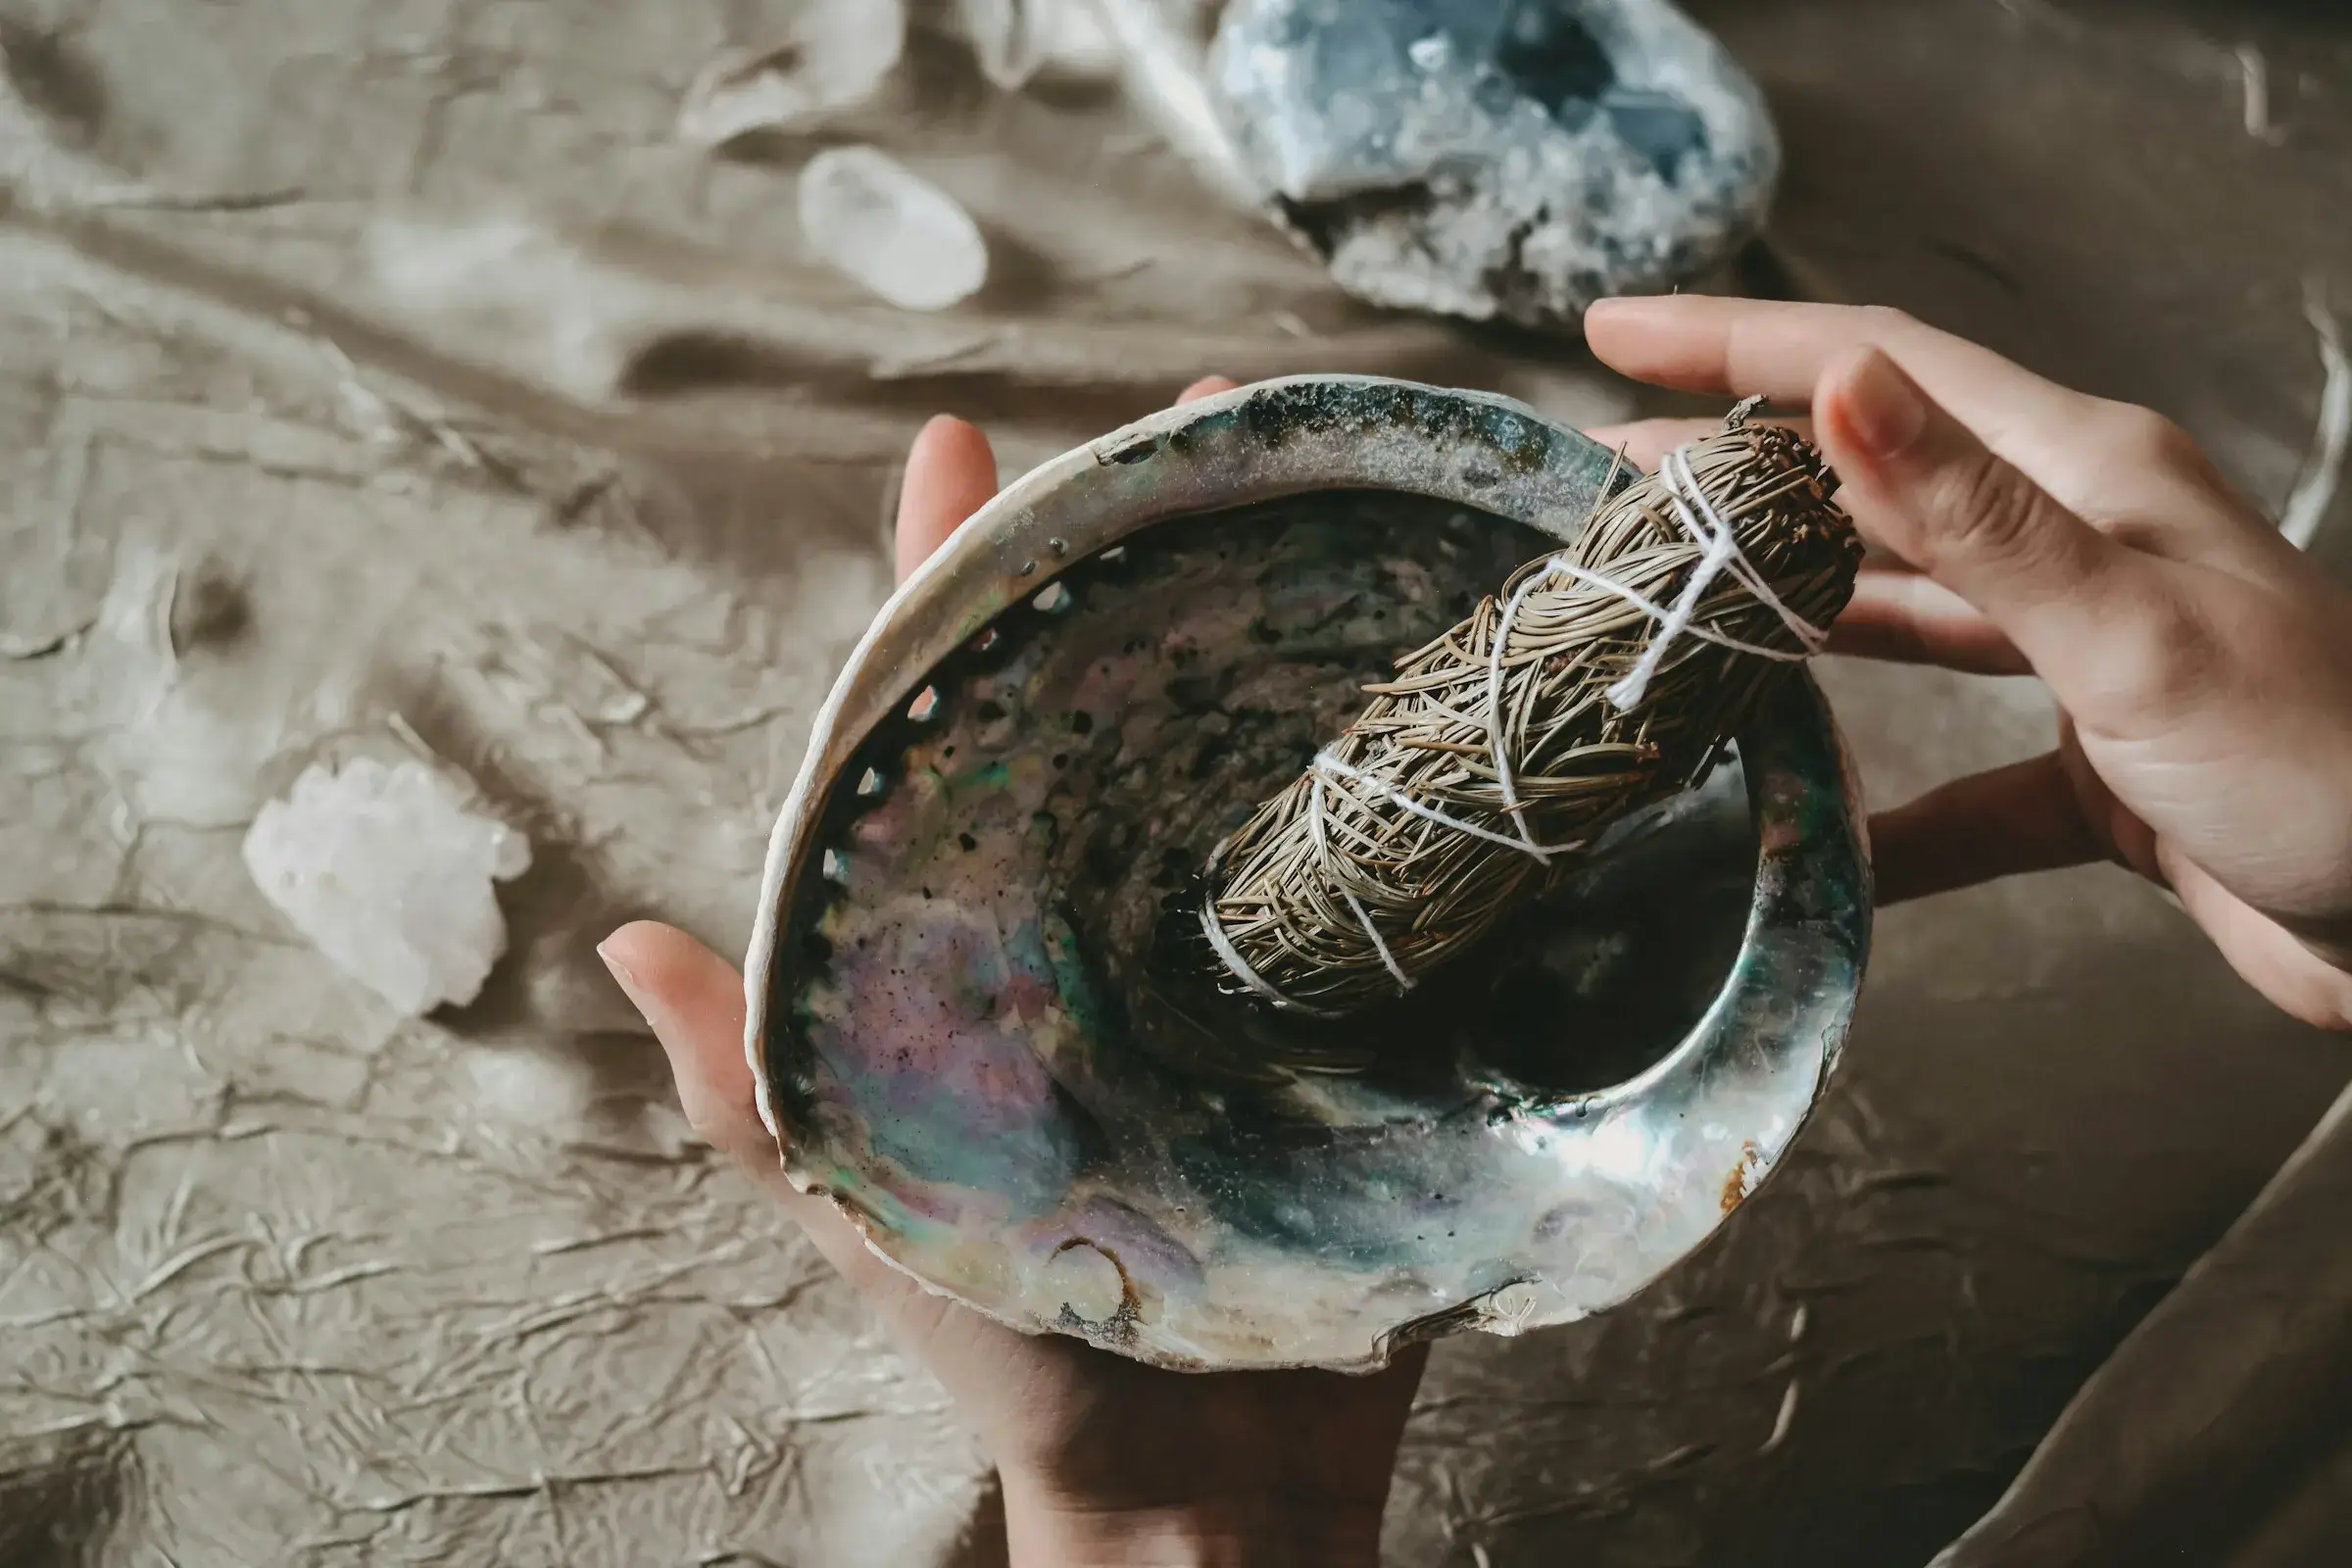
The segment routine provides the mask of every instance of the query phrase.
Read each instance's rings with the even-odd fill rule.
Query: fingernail
[[[620,988],[650,1026],[659,1027],[655,1017],[655,1010],[649,1000],[649,995],[636,976],[627,965],[610,951],[612,939],[608,938],[606,942],[598,946],[596,952]]]
[[[1900,457],[1918,441],[1926,426],[1930,408],[1916,384],[1888,356],[1874,350],[1867,354],[1849,374],[1838,403],[1843,424],[1866,455],[1884,462]]]
[[[1588,320],[1593,316],[1635,310],[1666,300],[1670,300],[1674,296],[1630,294],[1602,298],[1592,303],[1587,309]]]

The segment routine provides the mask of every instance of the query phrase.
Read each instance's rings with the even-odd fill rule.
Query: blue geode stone
[[[1342,286],[1381,304],[1535,324],[1573,322],[1593,300],[1617,294],[1664,291],[1715,269],[1760,228],[1779,173],[1779,142],[1759,90],[1711,36],[1664,0],[1230,0],[1208,62],[1208,82],[1239,156],[1285,224],[1324,256]]]

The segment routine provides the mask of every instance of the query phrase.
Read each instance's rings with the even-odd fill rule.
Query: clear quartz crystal
[[[978,225],[955,199],[872,146],[850,146],[823,151],[807,164],[799,184],[799,214],[805,241],[812,254],[893,304],[908,310],[941,310],[967,298],[986,282],[988,253]]]
[[[680,108],[677,132],[685,140],[703,146],[717,146],[757,130],[802,125],[854,107],[873,97],[903,57],[906,27],[906,0],[798,0],[778,34],[753,47],[731,49],[714,58],[690,87]]]
[[[463,788],[422,762],[359,759],[341,766],[313,765],[296,780],[286,799],[269,803],[258,813],[242,846],[245,865],[262,893],[295,928],[340,969],[406,1014],[419,1017],[440,1005],[472,1002],[505,949],[508,935],[493,886],[526,871],[532,858],[526,837],[473,808]]]

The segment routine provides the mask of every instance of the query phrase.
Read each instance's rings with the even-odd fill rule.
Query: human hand
[[[1588,317],[1588,338],[1601,360],[1637,379],[1691,391],[1810,404],[1814,436],[1844,482],[1843,498],[1866,538],[1894,559],[1866,564],[1852,604],[1834,628],[1831,650],[1987,674],[2038,674],[2062,709],[2057,746],[2049,755],[1949,784],[1872,820],[1885,903],[2025,872],[2109,858],[2168,888],[2242,977],[2287,1012],[2328,1029],[2352,1029],[2352,598],[2278,533],[2176,426],[2150,412],[2059,388],[1986,351],[1889,311],[1681,297],[1608,302]],[[1664,419],[1594,433],[1644,466],[1711,424]]]
[[[736,968],[680,931],[641,922],[617,930],[599,950],[664,1047],[686,1115],[701,1137],[736,1159],[780,1201],[827,1260],[859,1291],[906,1349],[929,1366],[978,1431],[1002,1477],[1010,1560],[1018,1568],[1034,1565],[1277,1565],[1287,1568],[1349,1568],[1376,1563],[1381,1516],[1401,1433],[1427,1351],[1413,1347],[1384,1373],[1362,1378],[1315,1371],[1189,1375],[1157,1371],[1059,1336],[1030,1339],[926,1291],[880,1259],[831,1201],[795,1191],[781,1172],[776,1145],[760,1118],[744,1051],[745,996]],[[961,420],[939,418],[917,437],[906,467],[897,525],[898,573],[903,579],[996,492],[996,463],[983,433]],[[1187,399],[1231,387],[1215,378],[1187,389]]]

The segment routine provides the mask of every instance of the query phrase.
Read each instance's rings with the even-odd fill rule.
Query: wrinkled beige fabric
[[[13,94],[0,123],[0,1562],[967,1565],[989,1561],[983,1463],[935,1387],[893,1352],[791,1231],[686,1137],[646,1041],[590,955],[614,919],[659,913],[739,951],[769,825],[831,670],[887,590],[881,520],[904,441],[936,409],[980,418],[1014,470],[1162,402],[1194,374],[1355,368],[1502,389],[1571,420],[1658,407],[1556,345],[1364,312],[1256,221],[1220,210],[1106,91],[1064,86],[1004,98],[927,33],[882,98],[825,132],[887,144],[972,207],[996,250],[990,288],[942,318],[902,317],[800,259],[790,175],[820,138],[776,137],[717,161],[670,138],[677,95],[718,46],[759,41],[783,1],[5,0]],[[2091,870],[1892,912],[1844,1079],[1782,1175],[1700,1258],[1628,1309],[1559,1333],[1441,1348],[1401,1463],[1389,1553],[1409,1566],[1924,1561],[1987,1506],[2084,1375],[2262,1186],[2344,1081],[2341,1050],[2269,1016],[2148,889]],[[2352,50],[2313,17],[1931,0],[1900,8],[1794,1],[1701,8],[1772,88],[1790,145],[1777,254],[1797,288],[1905,306],[2074,382],[2166,407],[2268,503],[2291,485],[2319,401],[2303,277],[2352,303]],[[481,1003],[423,1023],[399,1021],[288,934],[236,862],[241,826],[312,758],[391,744],[394,712],[531,833],[538,859],[507,899],[516,943]],[[2032,687],[1838,666],[1827,678],[1882,799],[2044,746],[2050,721]],[[2282,141],[2246,132],[2241,42],[2260,46]],[[2346,559],[2341,504],[2319,548]]]

